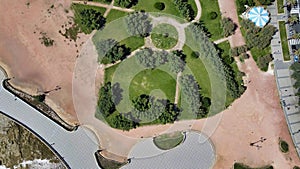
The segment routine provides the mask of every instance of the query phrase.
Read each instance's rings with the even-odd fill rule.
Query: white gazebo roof
[[[270,18],[269,17],[269,12],[262,7],[253,7],[247,14],[247,18],[253,22],[254,22],[255,25],[262,28],[263,27],[267,24]]]

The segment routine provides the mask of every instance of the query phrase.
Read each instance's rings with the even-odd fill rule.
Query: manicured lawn
[[[129,90],[131,100],[143,94],[152,95],[154,95],[159,98],[163,98],[164,96],[159,92],[154,90],[161,90],[167,98],[169,100],[172,102],[174,100],[176,87],[176,80],[166,72],[163,71],[158,69],[150,70],[152,69],[148,69],[140,72],[132,79]]]
[[[111,22],[120,18],[123,17],[127,16],[129,13],[124,12],[117,10],[112,9],[108,14],[106,18],[107,23]]]
[[[105,69],[104,81],[105,83],[110,82],[111,82],[115,71],[117,68],[119,64],[116,64],[116,65],[109,67]]]
[[[289,146],[287,142],[283,140],[279,140],[279,144],[281,152],[286,153],[289,151]]]
[[[201,89],[200,94],[206,97],[210,97],[211,93],[211,89],[209,76],[204,64],[202,63],[201,59],[197,58],[194,58],[191,56],[193,51],[192,50],[191,48],[185,45],[183,48],[183,50],[187,57],[186,60],[187,65],[186,66],[190,69],[198,83]]]
[[[164,150],[168,150],[173,148],[182,143],[184,136],[181,132],[173,132],[175,133],[171,133],[160,135],[161,136],[154,137],[153,141],[156,146],[160,149]]]
[[[223,51],[221,55],[221,56],[224,60],[225,57],[231,57],[229,53],[231,48],[229,43],[230,42],[226,41],[224,42],[223,42],[217,45],[217,47],[221,49]],[[235,75],[239,74],[240,71],[239,70],[235,61],[233,61],[229,66],[231,67],[235,74]],[[227,91],[226,101],[225,105],[228,106],[236,99],[234,98],[232,98]],[[241,76],[237,76],[235,77],[236,81],[240,82],[242,81],[242,77]]]
[[[211,34],[211,40],[215,40],[223,38],[223,34],[222,36],[223,30],[221,26],[221,16],[219,7],[218,2],[218,0],[200,0],[201,5],[202,9],[201,22],[202,20],[205,25],[205,26]],[[210,13],[212,12],[216,12],[217,13],[217,17],[215,19],[211,19],[210,17]]]
[[[271,166],[267,166],[256,168],[252,168],[248,166],[241,163],[235,163],[234,165],[234,169],[273,169],[273,167]]]
[[[283,53],[284,59],[285,61],[290,60],[289,52],[288,43],[286,31],[285,22],[283,21],[279,21],[279,25],[280,33],[281,42]]]
[[[177,43],[178,39],[178,34],[175,27],[171,25],[167,24],[160,24],[153,28],[153,30],[151,34],[151,38],[153,43],[157,48],[164,49],[170,49],[174,47]]]
[[[283,0],[277,0],[277,5],[278,13],[284,13],[283,2]]]
[[[125,39],[120,42],[121,44],[125,44],[128,48],[129,47],[131,52],[143,46],[145,42],[144,38],[135,36],[130,36],[132,37],[129,37]]]
[[[82,31],[83,32],[85,32],[90,33],[90,28],[86,27],[86,26],[81,24],[81,15],[79,14],[82,10],[87,9],[93,9],[100,12],[103,17],[104,12],[105,14],[106,9],[104,8],[103,8],[92,6],[80,4],[72,4],[72,6],[71,7],[74,12],[75,17],[74,20],[75,23],[78,24],[78,25]]]
[[[139,11],[142,10],[143,10],[147,12],[157,12],[169,14],[174,15],[179,17],[180,15],[180,14],[175,5],[172,1],[173,0],[139,0],[138,4],[132,8]],[[165,4],[165,9],[161,11],[155,8],[154,5],[157,2],[161,2]]]

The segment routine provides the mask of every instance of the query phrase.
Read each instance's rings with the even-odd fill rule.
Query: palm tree
[[[299,19],[297,15],[290,15],[288,19],[288,23],[291,23],[289,24],[293,25],[299,21]]]
[[[300,33],[295,33],[294,36],[293,34],[291,38],[294,39],[300,39]]]
[[[294,54],[298,56],[300,56],[300,48],[298,49],[293,51]]]

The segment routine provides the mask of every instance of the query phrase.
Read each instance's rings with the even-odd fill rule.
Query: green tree
[[[114,3],[115,1],[114,5],[122,7],[129,8],[137,4],[138,2],[138,0],[115,0]]]
[[[113,39],[107,39],[105,40],[101,40],[95,43],[96,50],[98,51],[98,62],[104,64],[115,63],[116,61],[125,59],[130,53],[130,49],[125,46],[126,45],[121,45],[120,43]]]
[[[298,23],[299,20],[298,15],[290,15],[288,18],[288,23],[292,25],[295,25],[293,24]]]
[[[168,54],[166,51],[153,51],[153,50],[149,48],[145,48],[137,52],[136,53],[135,55],[139,63],[147,68],[149,68],[153,69],[167,62],[167,58]]]
[[[186,55],[182,52],[184,51],[174,50],[176,51],[172,51],[172,53],[168,55],[168,62],[170,66],[170,68],[172,72],[177,74],[178,73],[183,71],[185,67],[185,61]]]
[[[223,28],[223,33],[225,37],[227,37],[234,34],[235,30],[237,26],[236,25],[232,20],[233,19],[227,18],[222,18],[222,19],[221,23]]]
[[[135,36],[139,36],[144,37],[148,36],[152,29],[152,25],[149,18],[148,14],[144,12],[136,12],[132,14],[131,14],[126,17],[127,29],[130,35]]]
[[[81,30],[85,33],[88,34],[94,30],[98,30],[105,26],[106,20],[102,15],[101,12],[97,11],[93,9],[84,9],[78,13],[80,14],[75,16],[75,20],[79,20],[80,23],[78,24],[81,26]],[[78,19],[76,19],[77,16]]]

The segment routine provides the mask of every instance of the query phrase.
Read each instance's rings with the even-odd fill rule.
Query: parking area
[[[300,113],[298,105],[298,100],[299,100],[298,96],[295,95],[296,91],[293,87],[294,82],[291,77],[291,72],[289,68],[290,64],[289,62],[275,61],[275,71],[274,71],[276,78],[277,85],[279,93],[281,104],[285,114],[286,119],[290,133],[298,154],[300,157]]]

